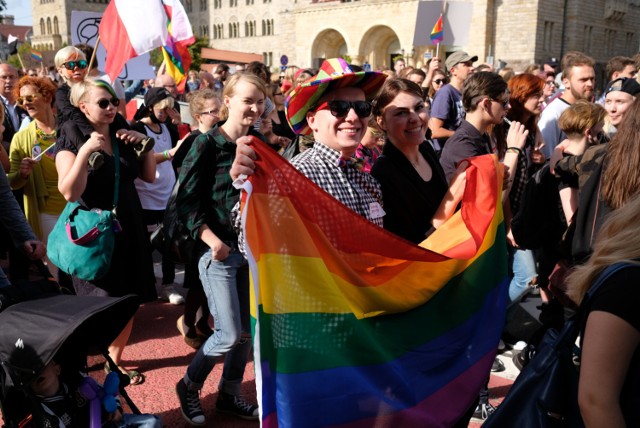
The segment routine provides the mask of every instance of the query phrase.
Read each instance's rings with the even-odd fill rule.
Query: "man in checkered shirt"
[[[380,186],[376,180],[362,170],[361,164],[355,157],[355,152],[367,129],[367,123],[372,110],[369,100],[373,99],[386,78],[385,74],[374,72],[353,72],[346,62],[339,58],[324,61],[317,75],[299,86],[292,92],[286,103],[286,116],[293,130],[299,134],[313,134],[315,142],[312,148],[296,156],[291,162],[298,170],[324,190],[353,211],[382,228],[384,213]],[[236,158],[230,172],[234,180],[242,174],[251,175],[255,167],[255,153],[249,145],[251,141],[251,137],[244,137],[237,140],[238,146]]]

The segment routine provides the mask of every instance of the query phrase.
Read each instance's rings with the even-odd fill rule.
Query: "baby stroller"
[[[47,427],[51,424],[29,387],[46,365],[55,357],[57,363],[63,362],[63,373],[76,374],[86,368],[88,353],[97,350],[103,354],[114,371],[118,369],[108,354],[108,348],[140,306],[136,296],[117,298],[64,295],[56,295],[14,304],[0,313],[0,379],[0,402],[5,428],[38,427]],[[123,389],[127,384],[127,376],[121,375],[120,394],[127,402],[134,413],[140,413]]]

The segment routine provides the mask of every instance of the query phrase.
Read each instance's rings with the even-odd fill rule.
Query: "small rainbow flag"
[[[443,31],[443,16],[441,13],[437,21],[434,26],[430,35],[430,39],[432,44],[438,44],[442,42],[444,38]]]
[[[180,93],[184,92],[187,79],[187,75],[192,59],[187,47],[195,42],[195,40],[191,32],[190,25],[187,19],[185,24],[186,14],[182,6],[178,0],[163,0],[163,5],[167,18],[167,23],[168,37],[162,49],[163,56],[166,66],[166,71],[170,76],[174,78]],[[175,34],[180,34],[187,38],[177,39]]]
[[[43,54],[40,52],[33,49],[31,49],[30,54],[31,52],[31,56],[34,60],[42,62],[43,58]]]
[[[254,338],[254,361],[262,427],[293,427],[312,426],[353,428],[377,426],[452,426],[473,403],[488,377],[504,323],[508,284],[506,244],[501,199],[502,177],[496,156],[488,155],[469,159],[462,208],[418,247],[368,222],[331,197],[262,142],[253,144],[258,156],[256,172],[244,185],[242,200],[242,224],[246,239],[252,286],[251,314]]]

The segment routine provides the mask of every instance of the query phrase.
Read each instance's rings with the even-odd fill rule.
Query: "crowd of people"
[[[204,426],[207,422],[200,401],[200,390],[219,357],[225,356],[216,409],[246,419],[258,419],[259,407],[239,395],[252,344],[249,308],[249,273],[242,234],[235,223],[240,192],[232,181],[256,171],[254,136],[289,160],[295,168],[344,205],[372,223],[418,245],[459,210],[465,186],[465,159],[494,153],[504,165],[503,202],[510,279],[507,298],[511,307],[531,293],[542,294],[541,333],[528,338],[532,346],[545,329],[561,325],[602,269],[615,261],[630,260],[639,265],[640,249],[633,219],[639,206],[640,150],[635,146],[640,118],[639,59],[615,56],[606,64],[607,83],[597,98],[593,58],[576,50],[565,54],[560,63],[534,64],[523,70],[504,69],[499,73],[464,51],[456,51],[443,60],[434,57],[422,68],[413,68],[398,58],[393,70],[367,71],[340,58],[326,59],[317,70],[290,66],[274,74],[262,63],[218,65],[211,72],[190,70],[182,94],[173,78],[164,72],[150,82],[133,82],[126,88],[99,72],[96,63],[90,65],[91,46],[67,46],[57,53],[53,72],[18,71],[9,64],[0,64],[0,96],[3,100],[0,155],[0,231],[8,260],[7,275],[0,269],[0,287],[28,280],[34,267],[82,295],[111,296],[138,295],[144,303],[160,298],[185,307],[176,325],[187,344],[197,350],[182,379],[176,379],[177,404],[189,425]],[[614,426],[638,425],[634,404],[640,399],[638,390],[640,322],[633,305],[635,268],[629,268],[609,279],[592,300],[589,314],[583,321],[583,347],[579,402],[586,426],[600,426],[602,420]],[[119,229],[108,274],[89,282],[61,271],[45,255],[48,239],[67,202],[79,201],[89,209],[116,210]],[[171,207],[199,251],[185,265],[185,297],[174,287],[176,261],[161,248],[162,279],[156,286],[150,236],[163,222]],[[557,233],[547,233],[541,245],[526,245],[516,221],[536,201],[527,200],[535,173],[547,173],[558,204],[540,207],[560,225]],[[145,374],[122,367],[122,355],[133,326],[133,318],[108,349],[111,357],[133,385],[144,382]],[[472,417],[485,421],[493,412],[486,385],[456,425],[465,428]],[[136,94],[143,98],[134,116],[127,120],[125,106]],[[514,360],[521,369],[527,363],[525,345],[518,344]],[[191,119],[181,118],[177,102],[188,102]],[[496,358],[491,371],[504,371],[504,365]],[[34,393],[44,399],[41,389],[34,385]],[[49,396],[63,395],[58,388]],[[161,423],[152,417],[149,426]]]

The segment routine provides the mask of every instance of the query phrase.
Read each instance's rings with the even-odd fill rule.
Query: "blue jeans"
[[[532,251],[515,248],[508,246],[509,259],[511,270],[513,276],[509,286],[509,294],[510,304],[517,302],[531,289],[530,285],[533,279],[537,277],[536,266],[534,256]]]
[[[222,377],[220,381],[219,390],[231,395],[238,395],[252,344],[251,339],[249,297],[249,272],[247,262],[238,250],[233,250],[225,261],[213,261],[210,249],[200,258],[199,265],[200,278],[207,298],[209,308],[214,320],[214,332],[199,349],[187,370],[184,380],[189,390],[200,390],[207,377],[212,370],[218,356],[225,355]]]
[[[118,428],[162,428],[163,425],[159,417],[151,414],[132,414],[124,413],[122,421],[118,424]]]

